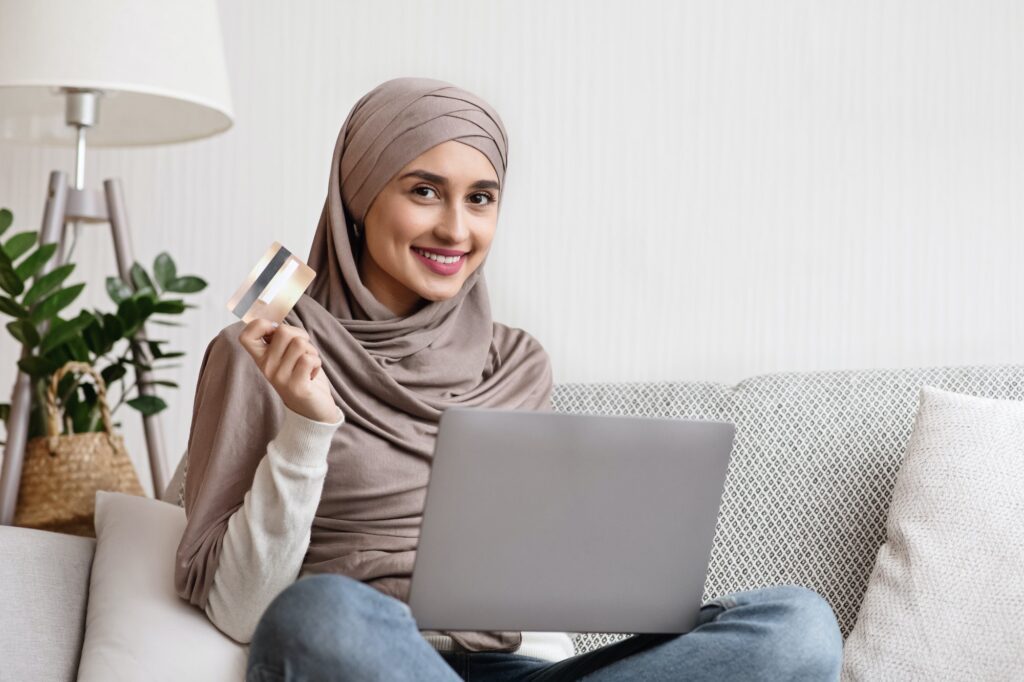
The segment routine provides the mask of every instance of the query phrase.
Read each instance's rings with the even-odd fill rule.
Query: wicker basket
[[[94,518],[95,498],[97,490],[113,491],[142,496],[146,495],[124,446],[122,435],[114,433],[106,397],[105,382],[89,363],[70,361],[53,374],[47,392],[47,435],[30,439],[27,444],[15,514],[14,525],[95,538]],[[95,382],[105,431],[61,435],[56,397],[58,382],[67,371],[89,372]]]

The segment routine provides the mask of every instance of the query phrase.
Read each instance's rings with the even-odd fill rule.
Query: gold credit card
[[[274,322],[281,323],[315,277],[315,272],[307,265],[278,242],[274,241],[257,263],[227,304],[227,308],[246,323],[256,318],[268,319]]]

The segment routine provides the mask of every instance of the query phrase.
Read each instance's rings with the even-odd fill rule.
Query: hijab
[[[442,80],[409,77],[387,80],[362,97],[349,112],[338,136],[332,159],[327,195],[306,262],[318,273],[284,321],[306,331],[318,352],[334,398],[346,419],[333,435],[327,459],[328,469],[300,574],[341,572],[406,603],[440,414],[450,406],[551,410],[552,373],[548,354],[528,332],[493,321],[482,262],[452,298],[429,302],[405,316],[395,316],[360,280],[357,263],[365,232],[364,219],[376,195],[402,167],[432,147],[452,139],[481,151],[493,165],[503,199],[508,152],[506,131],[496,111],[483,99]],[[222,330],[208,345],[200,367],[188,444],[184,500],[187,522],[176,556],[175,580],[178,595],[205,610],[229,517],[241,507],[259,463],[281,425],[285,407],[237,338],[244,325],[240,320]],[[515,651],[521,643],[521,631],[442,631],[466,651]]]

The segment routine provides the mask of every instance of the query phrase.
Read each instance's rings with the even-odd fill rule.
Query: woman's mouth
[[[414,254],[425,266],[435,273],[448,276],[456,274],[461,268],[468,254],[467,253],[457,257],[449,257],[441,256],[424,251],[414,247],[410,247]]]

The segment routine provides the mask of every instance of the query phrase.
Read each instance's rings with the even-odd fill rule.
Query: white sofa
[[[705,598],[741,589],[792,581],[816,590],[831,602],[845,638],[852,630],[879,545],[884,541],[886,515],[893,484],[912,427],[920,386],[927,384],[947,390],[993,398],[1024,399],[1024,367],[1017,365],[778,373],[752,377],[734,385],[706,382],[673,382],[556,384],[553,401],[559,411],[723,419],[736,423],[737,433],[706,586]],[[76,679],[85,628],[95,539],[0,525],[0,681],[60,681]],[[575,641],[581,653],[626,635],[583,634]],[[178,505],[184,458],[161,499]]]

